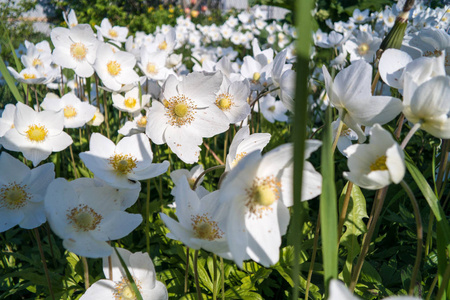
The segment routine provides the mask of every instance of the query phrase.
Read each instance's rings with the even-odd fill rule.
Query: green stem
[[[224,258],[220,257],[220,261],[221,275],[221,283],[222,289],[221,287],[222,293],[222,300],[225,300],[225,279],[224,264],[223,259]]]
[[[339,218],[338,231],[338,243],[339,243],[342,233],[342,231],[345,221],[347,213],[349,203],[353,187],[353,182],[349,181],[348,183],[346,192],[341,211]]]
[[[379,190],[378,191],[374,203],[375,208],[373,212],[373,216],[369,219],[368,230],[363,239],[363,244],[357,263],[354,268],[352,273],[352,277],[349,288],[350,291],[353,292],[356,286],[364,261],[369,249],[370,244],[378,219],[380,215],[387,192],[388,186],[384,188]]]
[[[401,147],[403,149],[405,149],[406,146],[409,141],[414,134],[420,127],[422,123],[420,121],[415,124],[414,125],[408,133],[407,135],[402,142]]]
[[[413,295],[414,288],[420,265],[422,253],[423,245],[423,228],[422,221],[418,204],[414,194],[406,182],[402,180],[400,183],[404,189],[411,201],[411,202],[415,216],[417,231],[417,249],[415,262],[412,274],[411,279],[409,290],[409,295]]]
[[[307,300],[309,296],[309,291],[312,275],[314,265],[318,247],[318,242],[320,230],[320,215],[319,213],[316,224],[316,229],[314,234],[313,249],[310,265],[308,272],[307,282],[306,286],[305,297],[304,299]]]
[[[197,297],[198,300],[201,300],[202,298],[199,281],[198,272],[198,258],[199,250],[195,250],[194,255],[193,265],[194,271],[194,275],[196,287]]]
[[[188,290],[188,282],[189,268],[189,264],[190,254],[189,247],[186,247],[186,260],[185,277],[185,282],[184,293],[187,294]]]
[[[217,257],[214,253],[213,256],[213,300],[216,300],[217,298],[217,278],[218,280],[217,273]]]
[[[32,230],[34,231],[36,240],[38,245],[39,251],[41,258],[42,263],[44,268],[45,275],[47,280],[49,291],[52,299],[55,300],[55,297],[53,291],[50,277],[49,272],[46,261],[40,238],[40,235],[37,227]]]
[[[444,294],[447,288],[448,288],[448,284],[450,277],[450,264],[447,264],[440,288],[439,287],[438,293],[436,299],[440,300],[441,299],[445,300],[444,298]]]
[[[147,253],[151,254],[150,253],[150,234],[149,236],[150,230],[149,218],[150,210],[149,206],[150,204],[150,179],[147,179],[147,186],[146,205],[146,212],[145,217],[146,215],[146,221],[145,226],[146,230],[145,234],[146,238],[146,243]]]
[[[225,168],[225,165],[218,165],[220,166],[216,166],[209,168],[201,173],[197,178],[192,188],[193,190],[197,190],[196,189],[201,178],[207,173],[217,169],[221,169]]]
[[[89,268],[88,263],[86,257],[82,256],[81,258],[82,260],[84,272],[85,287],[86,291],[88,289],[90,285],[89,280]]]

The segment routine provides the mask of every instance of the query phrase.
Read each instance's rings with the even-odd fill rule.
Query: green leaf
[[[360,251],[360,245],[357,237],[367,232],[366,224],[364,223],[363,218],[368,218],[366,207],[366,200],[360,188],[355,185],[353,185],[347,211],[346,219],[343,225],[346,229],[341,238],[340,242],[347,250],[347,256],[343,270],[342,275],[346,284],[349,285],[351,280],[351,276],[353,261],[356,258]],[[348,182],[344,188],[339,199],[340,209],[342,208],[343,203],[348,186]]]
[[[329,285],[329,281],[334,278],[337,278],[338,272],[338,243],[337,230],[336,228],[338,223],[337,214],[337,206],[334,176],[334,162],[332,150],[332,139],[331,116],[331,107],[327,107],[325,129],[323,140],[321,166],[323,180],[322,187],[322,191],[320,199],[320,222],[322,233],[322,247],[324,270],[324,283],[327,288]]]
[[[132,288],[136,299],[139,300],[143,300],[143,299],[137,286],[133,278],[128,269],[126,264],[116,248],[117,247],[114,247],[114,251],[115,251],[118,257],[122,267],[123,268],[125,272],[130,285],[131,285]]]
[[[11,92],[16,100],[16,101],[21,102],[23,103],[24,101],[17,88],[15,84],[15,80],[11,75],[8,70],[2,58],[0,58],[0,71],[4,78]]]

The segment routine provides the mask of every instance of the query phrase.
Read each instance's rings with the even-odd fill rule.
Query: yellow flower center
[[[238,154],[237,154],[234,160],[232,161],[231,166],[234,167],[236,166],[243,157],[247,155],[247,152],[242,152]]]
[[[262,75],[258,72],[255,72],[253,75],[253,81],[255,82],[259,81],[259,80],[261,76]]]
[[[77,115],[77,111],[76,110],[73,106],[69,105],[67,105],[64,109],[64,117],[67,118],[72,118],[76,116]]]
[[[363,19],[364,18],[360,15],[358,16],[357,16],[356,20],[358,21],[362,21]]]
[[[111,28],[108,32],[111,37],[113,38],[117,38],[118,36],[118,34],[116,30],[112,29]]]
[[[217,223],[209,218],[208,214],[204,214],[202,215],[196,215],[191,217],[193,231],[195,232],[195,237],[202,239],[211,241],[213,240],[220,239],[224,234],[219,228]]]
[[[169,124],[173,126],[181,126],[187,123],[191,123],[194,119],[195,110],[196,106],[192,102],[191,100],[184,95],[180,95],[172,97],[168,100],[164,100],[163,103],[166,108],[166,114],[169,118]]]
[[[270,112],[274,112],[276,108],[275,105],[273,105],[268,108],[268,109]]]
[[[228,93],[221,93],[223,94],[219,94],[216,99],[216,105],[223,111],[228,111],[231,107],[233,103],[233,96]]]
[[[370,166],[370,170],[373,171],[379,171],[388,170],[388,169],[386,165],[386,161],[387,157],[384,155],[382,156],[377,158]]]
[[[73,227],[77,231],[88,231],[95,230],[100,223],[103,218],[100,214],[96,213],[90,206],[84,205],[79,204],[78,207],[72,208],[66,215],[69,220],[69,222]]]
[[[121,281],[115,285],[113,295],[114,293],[114,299],[117,300],[134,300],[136,299],[136,295],[133,289],[129,280],[125,277],[123,277]],[[133,277],[133,281],[134,281],[139,291],[141,291],[141,284],[137,279]]]
[[[121,65],[115,61],[109,61],[107,64],[107,69],[110,75],[115,76],[117,76],[121,71]]]
[[[24,133],[26,133],[29,140],[35,142],[40,142],[44,141],[47,136],[48,132],[48,131],[44,125],[35,124],[29,126],[27,131]]]
[[[366,43],[361,43],[363,44],[359,45],[358,49],[358,53],[361,55],[363,55],[367,54],[367,53],[370,49],[369,45]]]
[[[389,18],[388,16],[388,22],[391,23],[395,21],[394,17],[390,16]]]
[[[125,98],[124,103],[125,107],[132,109],[133,108],[136,106],[136,102],[137,102],[135,98],[131,97],[130,97],[126,99]]]
[[[34,58],[32,63],[33,67],[36,67],[37,65],[41,65],[43,64],[41,60],[38,58]]]
[[[158,74],[158,71],[156,65],[154,63],[150,63],[150,61],[147,65],[147,72],[154,75]]]
[[[251,213],[259,217],[262,217],[263,212],[273,209],[270,206],[274,203],[280,198],[281,190],[281,182],[272,175],[262,178],[255,178],[251,187],[246,189],[247,197],[247,201],[246,205]]]
[[[13,182],[6,186],[0,188],[0,208],[4,207],[8,209],[17,209],[21,208],[26,205],[26,201],[30,198],[26,191],[25,192],[26,185],[21,186]]]
[[[109,157],[109,162],[112,166],[118,175],[125,175],[131,172],[136,166],[136,162],[138,160],[134,157],[130,155],[126,154],[114,154],[116,155]]]
[[[35,79],[36,77],[36,75],[34,74],[25,73],[24,72],[23,77],[25,80],[31,79]]]
[[[146,127],[147,121],[147,119],[144,115],[143,117],[137,120],[136,124],[140,127]]]
[[[167,42],[165,41],[164,41],[163,42],[159,44],[158,48],[161,50],[166,50],[168,45],[167,46]]]
[[[88,51],[87,47],[82,43],[80,42],[76,42],[78,43],[73,43],[70,47],[70,53],[74,59],[78,60],[79,61],[84,60],[86,56]]]

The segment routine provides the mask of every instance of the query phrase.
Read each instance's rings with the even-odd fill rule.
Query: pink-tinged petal
[[[223,79],[223,76],[221,72],[211,73],[207,73],[193,72],[186,76],[183,81],[178,84],[178,92],[185,95],[193,101],[198,108],[210,106],[214,103],[216,97],[216,93],[218,92]]]
[[[147,116],[146,135],[155,143],[159,145],[165,143],[164,135],[165,131],[168,126],[168,118],[165,114],[165,109],[162,103],[156,101],[152,101],[152,106],[149,110]]]
[[[71,237],[63,240],[63,247],[72,252],[78,255],[87,257],[88,258],[100,258],[111,255],[113,250],[111,246],[106,243],[106,241],[100,241],[95,239],[88,234],[79,234],[75,237]]]
[[[3,151],[0,156],[0,170],[14,170],[14,172],[0,172],[0,184],[6,184],[14,182],[21,183],[25,178],[31,174],[30,168],[20,161],[9,154],[7,152]]]

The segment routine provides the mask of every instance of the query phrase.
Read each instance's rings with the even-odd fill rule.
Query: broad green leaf
[[[344,223],[345,231],[342,236],[340,242],[347,250],[347,255],[343,270],[342,275],[346,284],[350,284],[353,261],[360,252],[360,245],[357,237],[366,232],[367,232],[366,224],[364,223],[363,219],[368,217],[366,207],[366,200],[359,186],[353,185],[347,211],[346,219]],[[340,209],[342,208],[343,203],[348,186],[348,182],[344,188],[339,199]]]

